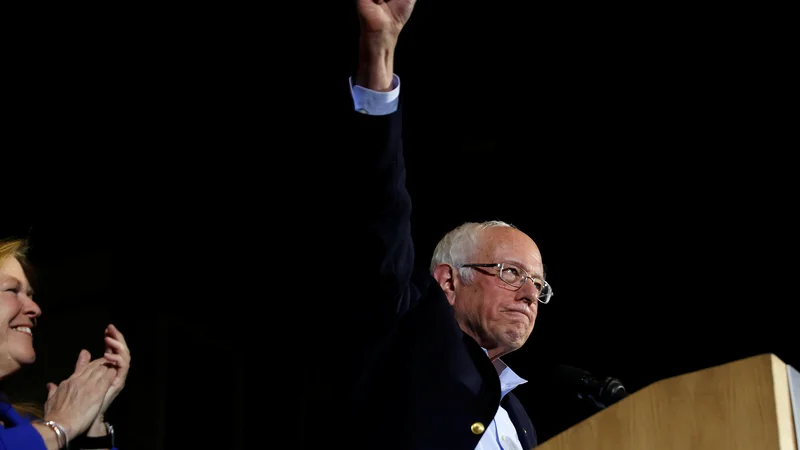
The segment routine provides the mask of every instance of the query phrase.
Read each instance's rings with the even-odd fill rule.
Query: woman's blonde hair
[[[22,265],[25,266],[27,262],[26,257],[28,249],[27,241],[23,239],[18,239],[0,239],[0,262],[1,262],[10,257],[14,257],[19,260]]]
[[[32,402],[15,402],[11,404],[15,411],[23,417],[27,417],[29,420],[42,419],[44,418],[44,411],[42,406],[36,403]]]

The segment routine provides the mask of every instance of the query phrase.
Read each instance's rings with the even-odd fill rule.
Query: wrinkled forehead
[[[531,238],[519,230],[511,228],[492,228],[485,231],[479,247],[479,257],[486,260],[480,263],[492,263],[511,262],[518,265],[527,271],[533,276],[544,278],[542,258],[538,247]]]

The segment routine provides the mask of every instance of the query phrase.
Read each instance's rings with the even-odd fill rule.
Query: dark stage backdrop
[[[545,396],[547,368],[563,363],[621,379],[631,392],[664,378],[761,353],[771,353],[800,368],[795,317],[798,242],[797,185],[785,132],[786,71],[780,57],[781,27],[766,27],[761,12],[649,6],[469,7],[422,0],[401,38],[395,68],[402,80],[409,189],[414,201],[412,220],[420,266],[425,266],[439,237],[465,220],[505,219],[530,234],[540,246],[555,295],[551,304],[542,306],[528,345],[505,359],[528,383],[517,390],[544,438],[575,423],[568,392]],[[348,105],[347,78],[354,68],[357,27],[353,10],[324,6],[319,20],[295,14],[296,21],[263,20],[242,11],[191,11],[161,33],[145,33],[109,54],[109,42],[71,53],[48,47],[70,65],[68,90],[36,82],[35,102],[20,102],[16,143],[37,134],[46,145],[75,148],[70,171],[48,169],[38,180],[43,188],[28,202],[44,213],[33,226],[34,255],[44,316],[35,336],[40,361],[14,382],[20,393],[44,400],[44,382],[68,375],[81,346],[99,355],[103,327],[113,320],[130,338],[134,362],[128,385],[111,412],[123,449],[244,448],[244,442],[284,437],[301,444],[305,430],[280,426],[275,418],[295,415],[304,387],[292,380],[292,367],[315,364],[317,342],[298,311],[333,309],[343,290],[293,282],[287,263],[301,255],[323,270],[349,270],[335,265],[337,255],[310,252],[304,241],[330,232],[337,205],[315,203],[328,181],[357,168],[358,158],[342,147],[335,132]],[[284,27],[309,23],[302,40]],[[119,69],[84,77],[103,62]],[[62,113],[45,113],[47,102],[58,104]]]

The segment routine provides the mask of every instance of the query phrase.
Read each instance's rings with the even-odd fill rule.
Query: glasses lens
[[[553,294],[553,291],[550,285],[546,282],[544,282],[544,286],[541,293],[540,292],[539,300],[540,302],[545,304],[549,302]]]
[[[553,294],[552,288],[547,282],[531,276],[525,271],[516,265],[508,263],[502,263],[500,269],[500,278],[509,285],[520,288],[529,277],[538,294],[538,298],[541,303],[548,303]]]
[[[520,287],[524,283],[526,274],[520,268],[515,265],[507,263],[503,263],[500,267],[500,278],[505,282],[515,287]]]

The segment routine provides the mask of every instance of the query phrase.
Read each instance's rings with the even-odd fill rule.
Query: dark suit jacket
[[[483,435],[472,431],[490,424],[500,404],[500,385],[496,370],[480,346],[460,329],[442,290],[428,271],[415,271],[415,256],[410,226],[411,203],[405,184],[405,168],[401,135],[401,109],[389,116],[369,116],[353,112],[349,136],[354,139],[351,145],[341,150],[344,159],[351,158],[350,170],[339,182],[338,209],[347,220],[347,226],[330,235],[329,239],[339,250],[333,258],[339,271],[346,267],[354,276],[342,290],[349,293],[330,304],[328,322],[337,323],[329,333],[336,336],[336,345],[329,348],[338,355],[331,359],[332,370],[328,373],[348,378],[337,385],[337,393],[346,395],[328,401],[329,415],[307,426],[314,429],[333,420],[337,425],[329,428],[330,442],[342,442],[346,448],[458,450],[473,450]],[[524,449],[533,448],[537,443],[534,427],[518,399],[510,392],[502,402],[516,428]],[[329,292],[335,293],[343,283],[331,281]]]

